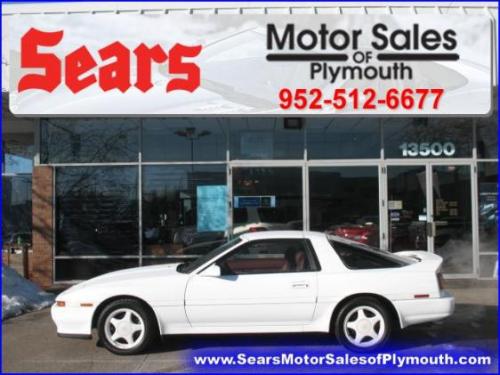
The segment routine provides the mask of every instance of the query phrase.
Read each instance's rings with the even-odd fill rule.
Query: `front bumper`
[[[454,311],[455,301],[454,297],[446,291],[441,291],[440,297],[436,298],[420,299],[393,301],[399,315],[402,328],[417,324],[439,320],[447,317],[453,314]]]
[[[72,307],[70,306],[60,307],[54,304],[51,309],[51,316],[57,328],[57,332],[59,336],[68,337],[81,337],[90,338],[92,334],[92,319],[95,308],[91,307]]]

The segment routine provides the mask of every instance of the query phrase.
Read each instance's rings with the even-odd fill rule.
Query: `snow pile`
[[[26,312],[38,310],[50,306],[54,301],[54,295],[45,292],[32,282],[22,277],[14,270],[8,266],[2,265],[2,320],[15,316],[20,315]]]

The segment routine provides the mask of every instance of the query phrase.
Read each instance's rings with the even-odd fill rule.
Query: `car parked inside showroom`
[[[78,284],[58,295],[52,309],[52,316],[60,336],[91,337],[94,327],[105,348],[116,354],[134,354],[145,350],[157,335],[186,334],[309,332],[322,332],[334,334],[340,343],[350,349],[358,351],[378,350],[386,344],[393,331],[416,324],[442,319],[453,313],[455,299],[442,288],[440,271],[442,259],[434,254],[421,251],[405,251],[394,254],[372,248],[348,239],[317,232],[287,231],[264,231],[244,234],[225,243],[205,255],[190,262],[143,267],[109,273]]]

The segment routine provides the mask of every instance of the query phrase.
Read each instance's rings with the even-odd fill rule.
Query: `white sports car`
[[[142,267],[114,272],[75,285],[59,295],[51,311],[60,336],[91,338],[92,328],[97,328],[99,338],[107,349],[118,354],[133,354],[144,350],[157,335],[187,334],[298,332],[332,332],[343,345],[353,350],[361,351],[378,349],[387,342],[392,330],[444,318],[452,314],[454,307],[454,298],[442,289],[439,271],[443,260],[438,256],[424,251],[406,251],[393,254],[338,237],[314,232],[286,231],[271,231],[243,234],[190,263]]]

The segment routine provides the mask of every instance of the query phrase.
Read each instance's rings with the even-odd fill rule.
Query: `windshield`
[[[211,259],[218,256],[220,254],[241,242],[242,241],[239,237],[233,239],[214,249],[205,255],[198,258],[190,262],[185,263],[178,265],[177,271],[183,273],[190,273]]]

